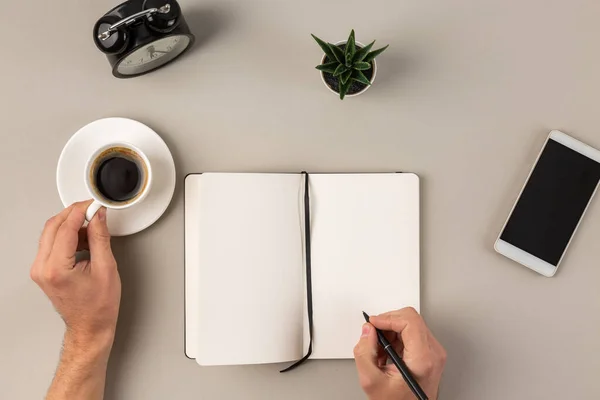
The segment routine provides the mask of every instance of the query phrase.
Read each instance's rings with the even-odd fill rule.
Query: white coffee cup
[[[101,207],[118,210],[131,207],[141,202],[149,193],[152,182],[152,170],[148,157],[138,148],[131,144],[123,142],[115,142],[102,147],[95,151],[87,161],[84,173],[84,181],[90,196],[94,201],[88,208],[86,212],[86,218],[89,222]],[[124,175],[125,171],[113,166],[110,172],[100,170],[110,165],[107,161],[114,164],[114,158],[120,158],[134,163],[137,168],[137,180],[129,178],[131,174]],[[111,178],[109,182],[116,182],[111,186],[122,188],[125,184],[131,190],[126,197],[113,198],[109,197],[115,190],[104,188],[104,184],[98,180],[106,175],[106,180]]]

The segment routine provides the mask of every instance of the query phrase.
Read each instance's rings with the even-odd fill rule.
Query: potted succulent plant
[[[314,35],[311,35],[325,53],[321,60],[321,64],[316,67],[321,73],[322,79],[325,85],[333,92],[339,95],[342,100],[347,96],[355,96],[363,93],[370,87],[374,80],[376,75],[377,69],[375,58],[385,50],[389,45],[379,49],[371,51],[375,41],[365,46],[361,43],[356,41],[354,30],[352,30],[347,41],[338,42],[334,44],[325,42]]]

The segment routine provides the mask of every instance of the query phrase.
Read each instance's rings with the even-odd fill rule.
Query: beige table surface
[[[481,400],[560,399],[599,399],[600,393],[600,205],[596,198],[556,278],[546,279],[494,253],[492,245],[548,131],[558,128],[600,148],[600,2],[593,0],[526,0],[517,2],[480,0],[262,1],[220,0],[180,2],[198,40],[193,51],[167,68],[134,80],[115,80],[104,57],[92,44],[91,31],[95,20],[116,4],[112,0],[2,1],[0,9],[0,165],[2,189],[0,199],[0,399],[41,399],[56,367],[63,329],[62,321],[27,275],[44,221],[62,208],[55,185],[55,169],[62,146],[75,131],[94,119],[119,115],[140,120],[162,134],[176,160],[178,184],[171,206],[160,221],[142,233],[113,241],[123,283],[123,299],[117,339],[109,368],[106,399],[363,399],[352,361],[315,361],[287,375],[278,374],[279,366],[202,368],[183,356],[183,179],[187,173],[207,171],[413,171],[422,177],[422,314],[450,354],[441,389],[441,399]],[[376,84],[366,95],[341,102],[325,89],[314,67],[322,55],[309,32],[332,41],[344,39],[353,27],[359,40],[392,44],[380,58]]]

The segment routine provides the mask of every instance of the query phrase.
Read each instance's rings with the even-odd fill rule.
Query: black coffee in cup
[[[116,203],[128,203],[136,199],[138,195],[143,192],[147,183],[147,168],[142,158],[134,151],[128,148],[122,147],[111,147],[100,154],[95,160],[90,172],[90,178],[94,191],[109,202]]]

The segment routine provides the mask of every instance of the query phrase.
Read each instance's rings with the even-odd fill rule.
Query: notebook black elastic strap
[[[307,306],[309,330],[309,346],[305,356],[290,366],[280,371],[282,373],[293,370],[294,369],[305,362],[312,355],[313,339],[313,315],[312,292],[311,254],[311,231],[310,214],[309,178],[308,173],[302,172],[305,178],[304,181],[304,220],[306,261]]]

